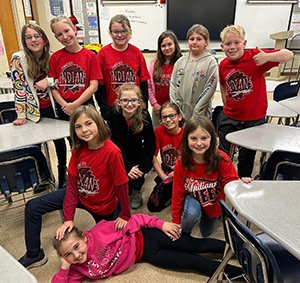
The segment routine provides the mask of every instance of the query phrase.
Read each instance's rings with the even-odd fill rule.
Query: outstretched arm
[[[290,51],[286,49],[282,49],[276,52],[266,53],[257,46],[256,49],[258,52],[258,54],[252,57],[258,66],[265,64],[267,62],[274,62],[285,63],[293,59],[294,55],[293,52]]]

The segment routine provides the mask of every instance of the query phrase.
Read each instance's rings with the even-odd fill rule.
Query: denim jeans
[[[199,225],[200,231],[203,237],[208,237],[213,231],[216,225],[218,219],[217,217],[213,218],[209,218],[201,205],[199,201],[189,194],[188,193],[185,197],[184,204],[184,209],[181,220],[181,226],[184,233],[190,234],[192,230],[195,225],[199,220],[200,219]]]
[[[26,203],[25,212],[25,240],[27,252],[27,257],[33,257],[37,256],[40,250],[41,242],[40,237],[42,225],[42,216],[47,213],[58,210],[63,209],[63,202],[66,192],[66,188],[60,189],[39,197],[32,199]],[[119,216],[114,212],[108,215],[98,215],[86,209],[79,201],[77,207],[82,208],[88,211],[94,218],[96,223],[104,219],[108,221],[113,220]],[[116,209],[120,210],[119,205]],[[60,225],[58,222],[57,227],[57,229]]]

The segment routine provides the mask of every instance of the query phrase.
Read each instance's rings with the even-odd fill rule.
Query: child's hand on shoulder
[[[125,228],[128,222],[128,221],[125,220],[119,217],[115,220],[115,231],[119,232]]]
[[[266,53],[257,46],[256,47],[257,52],[258,50],[258,54],[254,56],[253,57],[254,60],[257,66],[259,66],[265,64],[267,61],[268,63],[268,54]]]
[[[254,180],[250,177],[242,177],[241,179],[243,182],[249,184],[247,183],[252,183],[250,182]]]
[[[178,240],[180,238],[181,234],[181,226],[177,224],[169,222],[164,222],[163,226],[162,227],[162,231],[173,241]]]

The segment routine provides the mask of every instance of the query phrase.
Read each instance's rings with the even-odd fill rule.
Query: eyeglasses
[[[176,119],[174,118],[179,114],[175,113],[177,114],[172,114],[163,116],[162,115],[161,120],[165,121],[169,118],[172,120]]]
[[[119,99],[122,104],[125,105],[129,105],[127,104],[132,103],[132,105],[134,105],[139,104],[137,103],[141,100],[137,98],[132,98],[134,99]]]
[[[111,30],[112,35],[114,36],[118,36],[120,33],[122,36],[126,36],[128,32],[128,30],[119,30],[121,31],[117,30]]]
[[[24,36],[25,40],[29,41],[33,39],[32,38],[36,39],[36,40],[41,38],[43,35],[41,34],[33,34],[35,35],[30,36],[32,35],[28,35]]]

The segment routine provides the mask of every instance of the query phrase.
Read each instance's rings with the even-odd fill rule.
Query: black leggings
[[[142,228],[142,230],[144,241],[144,249],[142,259],[154,265],[164,268],[181,269],[192,270],[208,276],[212,275],[220,264],[220,262],[206,258],[195,253],[214,253],[223,254],[225,247],[225,242],[220,240],[207,238],[195,238],[183,233],[179,240],[173,241],[163,232],[157,229]],[[242,272],[241,268],[227,264],[225,271],[231,277],[239,276]]]

